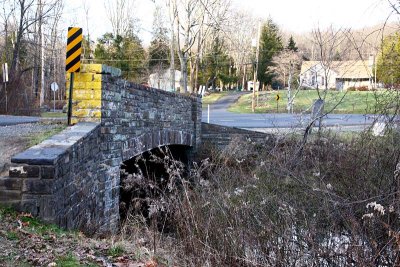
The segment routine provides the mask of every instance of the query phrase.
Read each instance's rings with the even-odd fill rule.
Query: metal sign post
[[[277,114],[279,111],[279,104],[280,96],[278,93],[275,98],[276,99],[277,107]]]
[[[2,66],[3,80],[5,91],[5,109],[6,115],[8,112],[8,102],[7,89],[7,85],[6,87],[8,80],[8,67],[7,63],[4,63]]]
[[[72,99],[73,89],[74,73],[80,71],[80,61],[82,46],[82,38],[83,40],[82,32],[82,28],[73,27],[69,27],[68,30],[67,48],[66,59],[66,71],[70,73],[69,101],[68,102],[68,125],[71,125],[72,109]]]
[[[210,106],[208,103],[208,108],[207,119],[207,123],[210,123]]]
[[[54,81],[51,85],[51,89],[53,92],[54,99],[53,104],[53,112],[55,112],[55,107],[56,95],[55,97],[56,93],[56,92],[59,88],[57,83],[55,82]]]
[[[73,86],[74,76],[74,72],[70,73],[70,82],[69,93],[68,110],[67,114],[68,120],[68,125],[71,125],[72,109],[72,100]]]

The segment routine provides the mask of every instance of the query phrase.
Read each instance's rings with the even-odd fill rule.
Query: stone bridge
[[[200,145],[201,131],[201,99],[196,96],[186,96],[146,87],[128,82],[119,78],[119,70],[102,65],[83,65],[81,73],[75,74],[73,97],[73,120],[76,124],[51,138],[13,157],[8,177],[0,178],[0,203],[13,205],[19,209],[28,212],[47,221],[68,229],[77,228],[90,232],[112,233],[118,229],[119,219],[119,202],[120,168],[124,161],[151,149],[158,147],[172,145],[182,145],[195,149]]]

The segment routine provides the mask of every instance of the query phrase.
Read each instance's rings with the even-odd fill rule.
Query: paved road
[[[243,93],[239,93],[237,94],[233,94],[223,97],[215,103],[210,105],[210,123],[226,126],[244,128],[293,128],[304,127],[310,120],[310,114],[268,114],[270,113],[242,114],[234,113],[227,111],[227,108],[237,100]],[[353,114],[330,114],[323,118],[323,125],[328,127],[349,126],[369,126],[375,121],[375,116],[371,115]],[[202,121],[207,123],[207,108],[203,109]]]
[[[40,117],[36,117],[20,116],[1,115],[0,115],[0,126],[8,126],[21,124],[30,123],[40,122]]]

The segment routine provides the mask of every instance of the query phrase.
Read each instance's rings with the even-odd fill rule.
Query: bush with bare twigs
[[[160,160],[165,166],[166,174],[164,182],[146,186],[155,198],[146,196],[148,216],[157,219],[155,225],[171,225],[169,233],[176,241],[176,246],[183,250],[186,257],[180,259],[182,265],[209,266],[394,266],[399,264],[400,228],[399,218],[400,210],[398,189],[400,185],[398,164],[400,152],[400,134],[392,131],[383,137],[375,137],[366,132],[346,139],[329,133],[313,137],[305,144],[297,137],[279,139],[272,145],[255,144],[250,140],[243,142],[233,142],[225,150],[209,149],[201,154],[209,156],[198,161],[188,173],[185,168],[166,154]],[[160,194],[154,194],[156,187]]]

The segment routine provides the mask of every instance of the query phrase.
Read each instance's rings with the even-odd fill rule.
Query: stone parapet
[[[238,142],[239,140],[255,142],[261,144],[268,142],[275,142],[275,136],[265,133],[246,130],[238,128],[222,126],[213,124],[205,123],[201,123],[201,139],[203,144],[207,143],[217,147],[220,149],[223,149],[230,145],[232,141]]]
[[[19,179],[21,184],[20,190],[20,209],[39,217],[46,221],[68,229],[79,228],[89,231],[103,227],[104,231],[110,231],[117,229],[117,224],[109,225],[112,221],[118,223],[118,210],[111,211],[104,208],[108,200],[106,196],[108,190],[105,186],[105,182],[97,177],[106,175],[108,170],[100,165],[102,158],[100,151],[100,124],[92,123],[80,123],[71,127],[43,142],[11,158],[12,165],[9,171],[10,178]],[[104,214],[113,214],[109,218]]]

